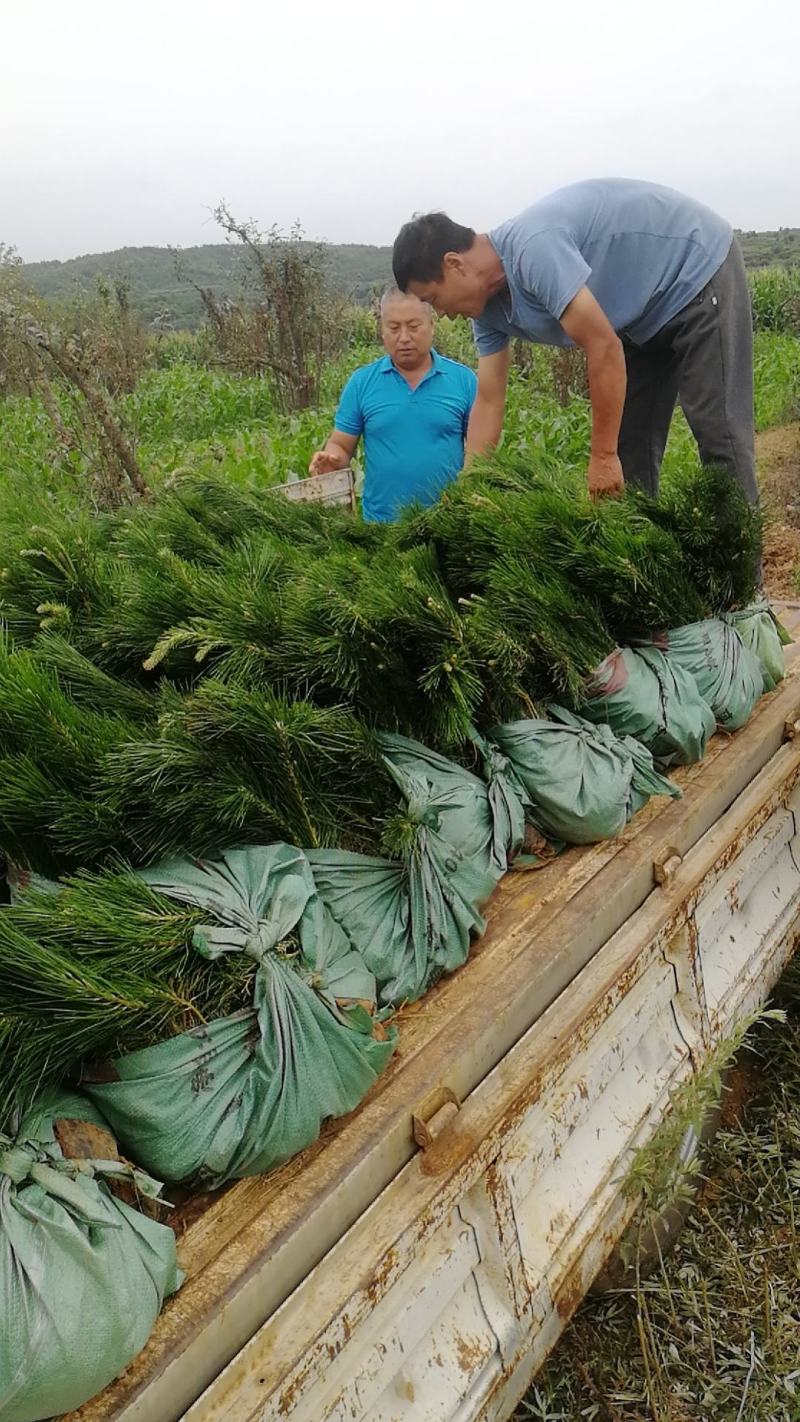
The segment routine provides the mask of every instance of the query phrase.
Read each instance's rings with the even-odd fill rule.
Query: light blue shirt
[[[479,356],[502,350],[512,335],[546,345],[572,345],[559,322],[563,312],[584,284],[589,288],[615,330],[635,344],[645,343],[697,295],[723,263],[731,246],[732,228],[722,218],[690,197],[656,184],[624,179],[597,179],[577,183],[550,194],[488,234],[506,273],[509,290],[492,297],[473,326]]]
[[[469,415],[478,388],[474,371],[431,350],[431,368],[414,390],[387,355],[355,371],[344,388],[334,420],[335,429],[352,436],[364,435],[365,473],[362,508],[365,520],[391,522],[403,507],[413,502],[426,506],[435,502],[442,490],[463,468],[465,439]]]

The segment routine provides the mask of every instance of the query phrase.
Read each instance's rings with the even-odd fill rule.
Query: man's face
[[[473,270],[468,253],[445,253],[441,276],[438,280],[424,282],[413,280],[409,283],[409,290],[422,301],[427,301],[439,315],[478,317],[484,309],[488,296],[483,280]]]
[[[387,302],[382,315],[382,336],[385,349],[400,370],[415,370],[427,361],[433,341],[433,320],[431,312],[415,295],[408,294],[396,297]]]

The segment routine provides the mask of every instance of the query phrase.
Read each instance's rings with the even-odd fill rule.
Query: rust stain
[[[557,1292],[554,1302],[559,1316],[565,1323],[569,1321],[585,1296],[585,1289],[580,1264],[569,1272]]]
[[[471,1375],[482,1365],[486,1357],[486,1345],[480,1338],[472,1337],[467,1337],[456,1331],[456,1349],[458,1365],[464,1373]]]
[[[365,1292],[370,1305],[374,1306],[383,1296],[399,1261],[396,1249],[390,1247],[382,1255],[366,1287]]]

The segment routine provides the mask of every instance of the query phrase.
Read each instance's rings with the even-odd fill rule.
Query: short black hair
[[[398,287],[404,292],[412,280],[423,282],[441,280],[443,273],[443,259],[446,252],[462,252],[468,250],[474,242],[476,234],[473,229],[456,223],[443,212],[434,212],[415,216],[401,228],[393,246],[393,274]]]

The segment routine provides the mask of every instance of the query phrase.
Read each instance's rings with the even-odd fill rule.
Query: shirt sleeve
[[[506,348],[509,343],[509,336],[489,323],[479,318],[472,320],[473,336],[478,355],[482,357],[494,354]]]
[[[341,394],[334,420],[334,428],[351,436],[359,436],[363,433],[364,421],[361,397],[361,383],[358,370],[348,380]]]
[[[561,228],[553,228],[536,233],[527,240],[517,260],[515,277],[521,289],[534,297],[549,314],[559,321],[566,308],[586,282],[592,270],[568,232]]]

